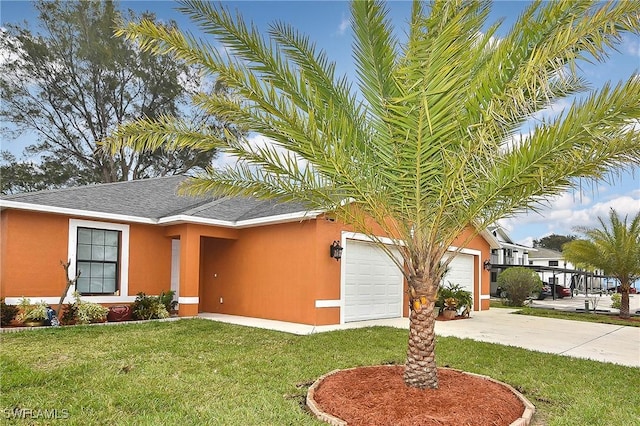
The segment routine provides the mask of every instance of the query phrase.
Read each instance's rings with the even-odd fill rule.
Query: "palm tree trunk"
[[[412,307],[410,315],[410,330],[407,354],[404,375],[404,381],[407,386],[423,389],[438,389],[438,383],[437,371],[435,359],[435,318],[433,315],[435,301],[429,301],[418,309]]]
[[[629,289],[627,288],[622,287],[621,294],[621,296],[620,317],[626,319],[630,318],[629,303]]]

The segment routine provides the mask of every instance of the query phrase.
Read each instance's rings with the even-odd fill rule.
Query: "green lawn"
[[[7,409],[68,410],[69,418],[55,423],[74,425],[100,424],[171,425],[321,425],[301,408],[308,384],[323,373],[339,368],[403,361],[408,331],[381,327],[299,336],[196,319],[114,326],[83,326],[2,334],[0,352],[0,399],[5,421]],[[623,425],[638,424],[640,369],[527,351],[522,349],[453,338],[438,338],[438,364],[487,375],[506,382],[523,392],[537,407],[534,424],[565,425]]]
[[[635,317],[625,320],[616,315],[600,313],[571,312],[549,309],[524,307],[513,313],[516,314],[535,316],[578,321],[601,323],[626,326],[640,327],[640,318]]]

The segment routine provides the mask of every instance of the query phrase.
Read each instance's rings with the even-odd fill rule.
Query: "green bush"
[[[438,307],[441,312],[447,305],[446,300],[451,298],[455,299],[456,305],[459,309],[468,305],[470,310],[471,310],[473,302],[471,292],[465,290],[458,284],[453,284],[450,281],[446,287],[440,287],[438,291],[438,299],[436,303],[436,307]]]
[[[64,324],[72,324],[76,323],[81,324],[86,324],[94,322],[101,322],[105,321],[109,309],[97,303],[82,301],[78,292],[77,291],[73,293],[75,299],[74,303],[68,305],[61,317],[61,322]]]
[[[24,297],[20,299],[19,306],[20,311],[16,317],[17,320],[22,323],[29,321],[44,321],[48,319],[48,315],[47,306],[46,302],[42,301],[32,305],[29,299]]]
[[[171,290],[167,291],[167,292],[163,291],[160,293],[158,297],[161,303],[164,305],[167,312],[171,313],[176,307],[178,302],[174,299],[175,291]]]
[[[3,326],[8,326],[11,322],[16,316],[19,312],[19,307],[12,305],[7,305],[3,297],[0,301],[0,308],[1,320],[0,324]]]
[[[621,303],[622,295],[619,293],[615,293],[611,295],[611,308],[618,309],[622,308],[621,307]]]
[[[522,267],[511,267],[500,273],[497,280],[498,284],[506,291],[508,304],[512,306],[522,306],[524,302],[534,293],[542,291],[542,282],[537,273],[532,270]]]
[[[165,318],[169,317],[169,312],[165,306],[166,298],[162,292],[160,296],[155,297],[153,296],[149,296],[142,292],[139,292],[132,306],[133,319],[143,320]]]

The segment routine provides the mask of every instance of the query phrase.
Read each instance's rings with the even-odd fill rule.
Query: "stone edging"
[[[319,419],[333,426],[347,426],[347,422],[341,419],[324,412],[319,408],[314,399],[315,392],[317,388],[322,382],[326,378],[341,371],[355,370],[362,367],[357,367],[353,368],[341,370],[340,369],[334,370],[318,378],[309,388],[307,394],[307,405],[313,414]],[[443,367],[438,368],[459,372],[468,375],[491,381],[504,387],[509,390],[520,399],[524,406],[524,410],[521,417],[512,422],[510,426],[529,426],[535,410],[535,406],[523,395],[511,386],[507,384],[487,376],[482,375],[451,368]],[[382,365],[379,367],[397,367],[394,365]]]

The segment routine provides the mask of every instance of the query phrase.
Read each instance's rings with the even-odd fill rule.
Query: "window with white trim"
[[[119,288],[118,283],[120,255],[121,232],[116,230],[100,229],[77,227],[77,236],[76,267],[80,274],[76,284],[77,291],[81,294],[89,295],[100,294],[115,294]]]

